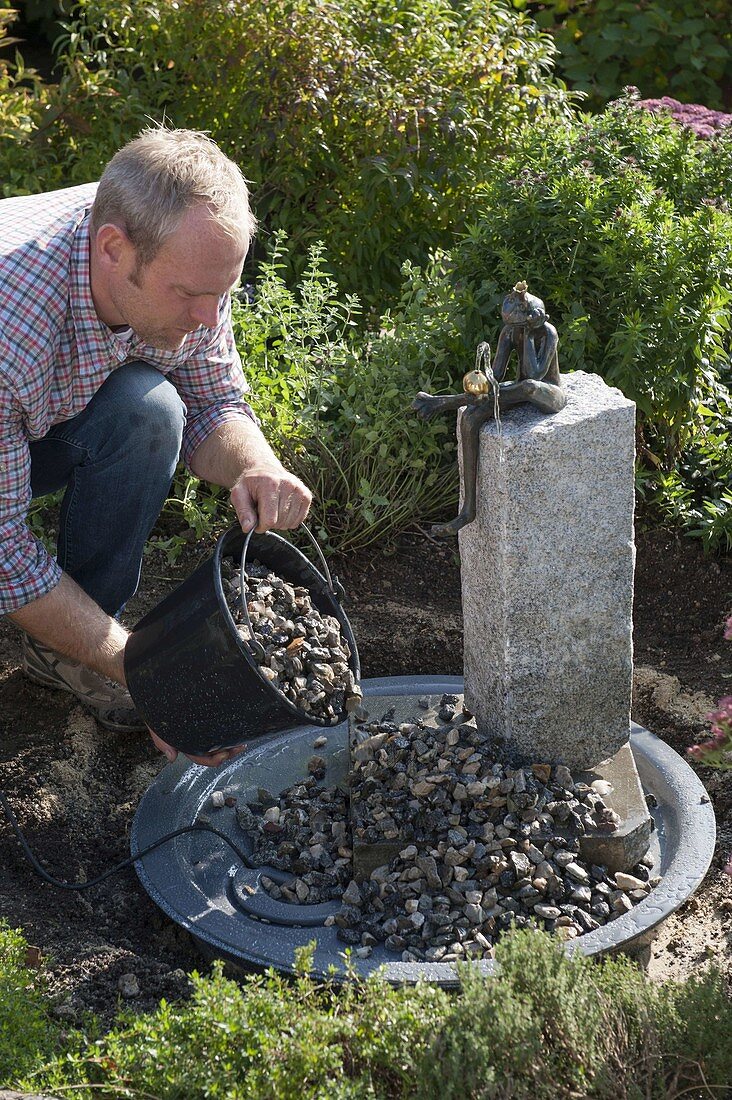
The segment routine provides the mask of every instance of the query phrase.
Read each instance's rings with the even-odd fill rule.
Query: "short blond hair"
[[[237,165],[227,157],[208,135],[200,131],[151,126],[117,152],[105,168],[100,180],[91,213],[90,226],[93,235],[103,224],[112,223],[123,229],[135,247],[139,264],[143,266],[151,262],[168,236],[175,231],[185,213],[199,204],[207,206],[224,233],[240,243],[246,251],[256,230],[256,221],[250,207],[247,182]]]

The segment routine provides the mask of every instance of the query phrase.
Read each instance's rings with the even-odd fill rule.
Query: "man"
[[[166,498],[179,455],[196,476],[227,488],[243,529],[294,528],[306,517],[311,498],[308,489],[281,465],[263,437],[245,400],[246,385],[232,335],[230,291],[238,282],[255,225],[243,175],[207,136],[193,131],[150,128],[117,152],[97,184],[0,202],[0,608],[23,632],[23,669],[34,682],[71,692],[109,729],[145,729],[125,688],[123,657],[127,633],[116,617],[137,588],[144,544]],[[56,560],[33,537],[25,524],[30,498],[64,488]],[[195,759],[214,766],[231,754],[220,753]],[[176,751],[152,734],[157,745],[173,760]]]

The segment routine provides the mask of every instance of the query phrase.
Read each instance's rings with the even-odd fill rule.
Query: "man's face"
[[[121,323],[129,326],[145,343],[162,350],[176,351],[187,335],[202,325],[211,328],[219,324],[219,301],[239,280],[245,256],[242,246],[222,232],[207,209],[201,205],[187,212],[177,229],[164,242],[154,259],[144,267],[138,266],[135,248],[130,244],[119,268],[109,286],[109,295]]]

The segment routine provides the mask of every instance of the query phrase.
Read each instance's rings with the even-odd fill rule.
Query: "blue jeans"
[[[61,508],[57,552],[59,564],[106,613],[116,615],[138,587],[144,545],[165,501],[177,463],[185,420],[185,408],[173,385],[156,369],[140,360],[118,368],[106,380],[83,411],[75,417],[52,427],[45,437],[30,444],[32,495],[37,497],[66,488]]]

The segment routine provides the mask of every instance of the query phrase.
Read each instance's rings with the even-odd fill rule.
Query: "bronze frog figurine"
[[[434,526],[431,533],[439,537],[453,534],[474,520],[476,512],[476,489],[480,427],[491,417],[522,403],[530,403],[547,413],[560,411],[567,404],[559,370],[557,330],[548,320],[543,300],[529,293],[526,282],[518,282],[504,299],[501,312],[504,325],[500,333],[493,363],[483,371],[480,367],[481,360],[490,363],[490,347],[486,344],[479,345],[476,368],[464,376],[464,394],[436,396],[419,392],[411,406],[422,419],[428,420],[438,413],[466,408],[459,425],[463,459],[464,500],[460,513],[452,521]],[[514,350],[518,360],[516,381],[503,381]]]

